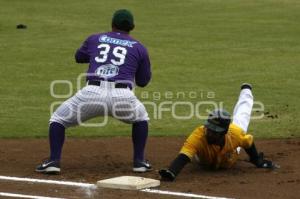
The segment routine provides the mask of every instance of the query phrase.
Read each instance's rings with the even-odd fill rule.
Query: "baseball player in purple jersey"
[[[148,53],[145,47],[138,41],[132,38],[129,34],[134,28],[134,24],[133,15],[127,10],[119,10],[114,13],[112,20],[112,31],[98,34],[94,34],[88,37],[77,51],[75,55],[75,59],[77,63],[89,63],[87,74],[87,85],[73,96],[62,104],[51,116],[49,129],[50,157],[36,168],[36,172],[51,174],[56,174],[60,173],[60,165],[61,155],[65,137],[65,129],[71,126],[75,126],[89,119],[99,116],[111,116],[124,122],[132,124],[133,158],[133,172],[144,172],[152,170],[151,165],[145,160],[144,151],[148,134],[148,122],[149,118],[146,110],[143,104],[137,99],[132,90],[134,85],[145,87],[149,82],[151,78],[151,68]]]

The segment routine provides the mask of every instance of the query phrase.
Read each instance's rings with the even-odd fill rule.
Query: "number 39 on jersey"
[[[103,43],[97,46],[99,47],[96,47],[100,50],[99,52],[99,56],[95,57],[95,61],[98,63],[104,63],[106,62],[108,58],[108,54],[112,52],[113,56],[113,58],[109,60],[113,65],[119,66],[123,64],[124,64],[127,52],[127,49],[123,47],[119,46],[118,46],[111,48],[112,47],[108,44],[103,44]]]

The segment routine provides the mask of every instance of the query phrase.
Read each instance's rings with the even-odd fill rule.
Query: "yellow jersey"
[[[207,141],[205,135],[205,127],[201,126],[196,128],[187,139],[184,144],[180,151],[180,153],[184,154],[192,160],[196,156],[199,160],[201,165],[202,164],[216,169],[221,168],[228,168],[232,167],[237,160],[238,156],[237,147],[241,147],[247,149],[252,145],[253,141],[253,136],[244,132],[241,128],[234,124],[230,124],[228,131],[225,135],[225,144],[222,148],[217,145],[210,145]]]

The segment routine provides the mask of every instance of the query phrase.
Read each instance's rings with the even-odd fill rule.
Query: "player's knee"
[[[150,119],[148,114],[146,111],[141,114],[138,114],[134,121],[135,122],[149,121]]]
[[[142,116],[140,115],[132,115],[132,117],[127,117],[119,118],[115,118],[118,119],[123,122],[128,124],[132,124],[140,122],[149,121],[150,119],[148,115],[149,114],[146,114]]]
[[[54,123],[58,123],[62,125],[66,128],[67,125],[64,123],[66,122],[64,122],[60,119],[52,115],[49,121],[49,124]]]
[[[70,127],[71,126],[72,126],[70,123],[65,120],[64,120],[55,113],[50,117],[49,124],[56,122],[54,123],[58,123],[62,125],[66,128]]]

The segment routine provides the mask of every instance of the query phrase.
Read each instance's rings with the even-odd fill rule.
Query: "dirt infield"
[[[240,159],[235,167],[231,170],[209,171],[200,169],[197,165],[191,164],[186,167],[176,181],[171,183],[163,182],[158,189],[164,190],[231,198],[270,198],[274,199],[293,198],[299,198],[300,192],[300,139],[278,139],[276,140],[260,140],[256,141],[257,148],[265,152],[266,157],[273,160],[281,165],[281,169],[270,171],[263,169],[258,169],[245,161],[246,155],[242,153]],[[35,166],[44,158],[48,157],[48,141],[45,139],[18,139],[12,140],[4,139],[0,140],[0,176],[7,176],[59,180],[90,183],[94,183],[98,180],[113,177],[124,175],[138,175],[131,172],[132,166],[132,149],[131,138],[123,137],[115,138],[77,139],[67,139],[65,144],[62,165],[62,175],[50,176],[38,174],[34,172]],[[0,192],[4,192],[52,197],[77,198],[184,198],[182,197],[168,196],[155,194],[131,191],[107,190],[109,189],[95,190],[73,187],[32,183],[16,182],[0,180]],[[148,173],[139,175],[140,176],[158,179],[157,170],[168,165],[171,160],[175,157],[185,138],[181,137],[172,138],[168,137],[151,137],[148,142],[147,149],[147,156],[156,170]]]

